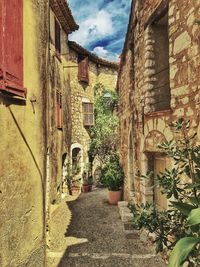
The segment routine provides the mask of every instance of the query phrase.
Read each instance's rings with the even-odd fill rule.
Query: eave
[[[76,23],[73,16],[68,4],[66,1],[67,0],[50,0],[50,6],[55,14],[62,27],[67,34],[69,34],[76,30],[78,30],[79,26]]]

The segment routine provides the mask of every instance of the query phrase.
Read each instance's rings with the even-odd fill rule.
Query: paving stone
[[[118,201],[118,205],[119,209],[121,207],[127,207],[128,206],[128,202],[126,201]]]
[[[128,213],[123,213],[121,217],[123,223],[124,222],[131,222],[133,219],[133,214],[129,212],[130,213],[126,212]]]
[[[126,229],[126,233],[122,222],[119,218],[119,211],[117,206],[110,206],[107,202],[103,201],[106,197],[106,189],[98,189],[88,194],[82,194],[75,200],[69,201],[66,206],[65,200],[61,203],[59,210],[56,214],[54,223],[52,223],[51,232],[52,232],[51,241],[52,245],[48,253],[47,258],[48,262],[47,267],[132,267],[165,267],[166,265],[159,256],[155,255],[151,248],[152,245],[146,242],[141,241],[139,236],[136,237],[136,232]],[[67,217],[70,215],[70,219]]]
[[[129,208],[127,207],[123,207],[125,206],[121,207],[120,206],[119,211],[120,217],[122,217],[122,215],[126,213],[126,214],[131,212]]]

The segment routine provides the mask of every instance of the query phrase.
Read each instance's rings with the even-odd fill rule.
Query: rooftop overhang
[[[119,64],[116,62],[109,61],[99,57],[93,53],[84,48],[80,45],[73,41],[69,41],[68,44],[71,49],[81,55],[87,56],[91,61],[103,66],[113,68],[111,69],[118,70],[119,68]]]
[[[50,0],[50,6],[55,14],[62,27],[67,34],[69,34],[76,30],[78,30],[79,26],[76,23],[73,16],[68,4],[66,0]]]

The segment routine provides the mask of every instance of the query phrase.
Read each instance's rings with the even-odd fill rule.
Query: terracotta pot
[[[91,192],[92,190],[92,185],[88,185],[89,187],[88,191]]]
[[[116,205],[117,205],[118,201],[119,201],[121,200],[122,190],[118,190],[120,191],[108,191],[108,200],[109,204]]]
[[[82,185],[82,192],[87,193],[89,192],[89,185]]]
[[[81,190],[81,188],[79,187],[71,187],[70,192],[70,193],[72,196],[76,196],[80,194]]]

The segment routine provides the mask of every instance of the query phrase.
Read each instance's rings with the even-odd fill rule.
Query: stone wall
[[[46,149],[45,132],[45,117],[44,108],[46,104],[45,94],[46,90],[46,59],[48,28],[44,21],[48,21],[48,8],[44,0],[39,2],[32,0],[24,2],[23,12],[24,16],[24,32],[23,36],[24,46],[23,56],[24,62],[24,85],[27,89],[27,96],[26,100],[11,97],[1,94],[0,99],[0,119],[1,123],[0,132],[1,137],[0,142],[1,153],[0,154],[1,163],[0,172],[0,198],[1,202],[0,211],[0,266],[5,267],[30,266],[44,267],[45,249],[45,241],[44,237],[45,225],[44,201],[45,189],[45,153]]]
[[[158,154],[160,151],[156,145],[165,139],[170,139],[174,137],[169,126],[170,122],[182,117],[186,119],[190,119],[191,132],[199,132],[199,84],[200,78],[199,74],[200,58],[200,36],[199,32],[200,28],[196,22],[199,18],[200,5],[199,1],[180,1],[176,0],[164,1],[133,1],[131,16],[118,79],[118,88],[120,96],[120,110],[119,108],[121,145],[120,144],[121,158],[126,175],[125,184],[125,199],[133,199],[137,202],[143,202],[147,200],[152,200],[153,196],[152,187],[140,180],[140,174],[145,174],[148,169],[148,153]],[[162,24],[164,20],[163,16],[158,17],[164,10],[168,11],[165,15],[167,19],[168,35],[163,35],[163,38],[168,38],[169,42],[169,55],[164,48],[164,52],[160,46],[160,53],[165,53],[163,57],[159,55],[159,48],[154,49],[156,44],[154,29],[155,24]],[[169,82],[170,93],[163,98],[157,89],[164,78],[156,74],[159,63],[164,64],[168,60],[169,70],[169,74],[168,78]],[[158,95],[165,101],[169,98],[170,106],[164,104],[157,110],[155,104]],[[167,9],[167,2],[169,2],[169,8]]]
[[[88,153],[87,153],[89,149],[90,139],[88,132],[88,128],[84,127],[83,120],[83,113],[82,102],[89,102],[94,103],[95,99],[94,98],[94,86],[98,83],[102,83],[106,89],[115,90],[117,77],[117,72],[116,68],[108,67],[97,63],[89,59],[89,84],[85,84],[78,81],[78,53],[70,48],[69,53],[70,57],[69,58],[68,66],[66,70],[70,78],[71,99],[72,119],[72,140],[71,145],[72,143],[73,148],[77,146],[82,148],[82,154],[81,165],[83,170],[85,164],[88,163]]]

